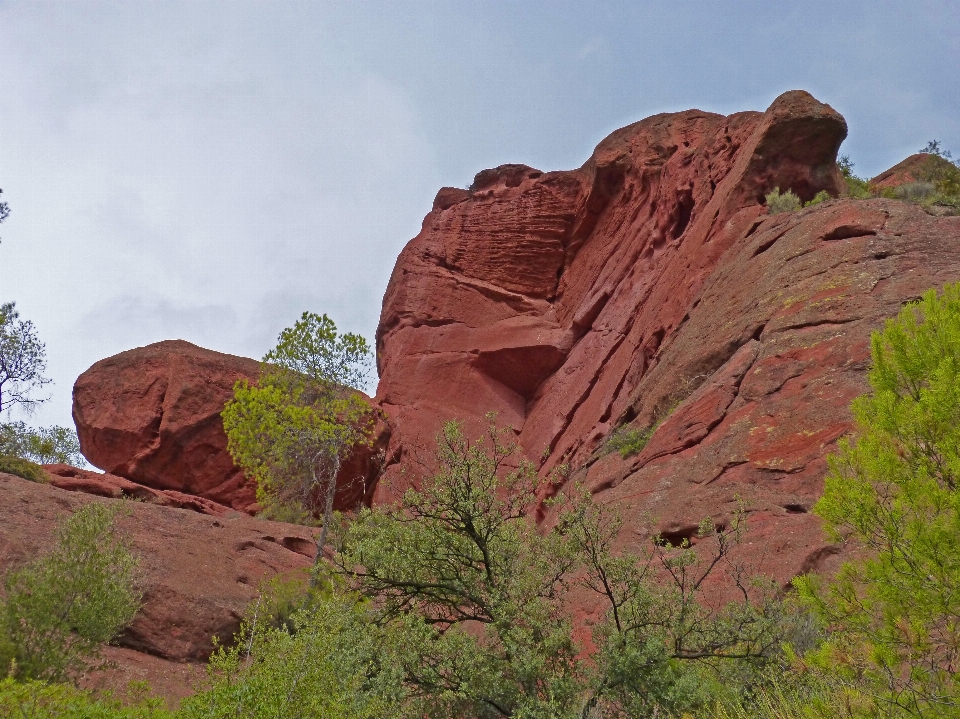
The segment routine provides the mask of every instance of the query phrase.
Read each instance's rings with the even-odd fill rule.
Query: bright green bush
[[[57,545],[52,551],[4,577],[5,598],[0,605],[0,663],[13,677],[39,679],[57,682],[75,677],[97,659],[100,646],[111,639],[132,620],[140,604],[140,595],[135,585],[136,559],[113,528],[117,508],[97,503],[82,507],[59,527]]]
[[[822,190],[815,195],[810,201],[807,202],[802,206],[807,207],[814,206],[821,203],[832,199],[831,195],[825,190]]]
[[[8,677],[0,681],[0,717],[7,719],[174,719],[174,713],[165,710],[159,700],[146,699],[130,703],[121,701],[111,696],[97,696],[69,685],[48,683],[34,680],[20,682]]]
[[[844,178],[847,188],[847,196],[853,199],[868,199],[874,196],[870,189],[869,183],[866,179],[856,176],[853,171],[854,165],[849,156],[841,155],[838,159],[837,164]]]
[[[321,561],[332,518],[341,460],[356,444],[367,441],[374,419],[369,406],[358,393],[348,389],[364,383],[371,353],[363,337],[349,333],[339,334],[332,319],[305,312],[296,324],[282,331],[276,348],[264,356],[262,376],[255,385],[241,379],[234,387],[234,395],[221,413],[232,459],[257,481],[257,497],[269,519],[315,525],[317,516],[323,517],[318,541],[317,562]]]
[[[801,203],[800,199],[796,194],[789,190],[781,194],[778,186],[765,196],[766,204],[769,214],[773,215],[778,214],[795,211],[801,209]]]
[[[34,482],[44,483],[48,481],[47,475],[43,468],[36,464],[20,457],[4,454],[0,454],[0,472],[11,474]]]
[[[841,442],[837,454],[831,458],[824,495],[815,508],[836,540],[852,539],[870,552],[865,559],[846,563],[831,584],[810,576],[796,580],[801,595],[832,630],[827,644],[805,658],[827,675],[845,678],[881,703],[887,715],[960,717],[960,685],[957,659],[960,655],[960,284],[946,286],[940,295],[933,289],[918,302],[909,304],[872,339],[871,392],[854,401],[855,439]]]

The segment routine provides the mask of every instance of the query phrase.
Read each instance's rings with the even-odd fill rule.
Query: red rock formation
[[[144,604],[131,625],[117,641],[124,650],[108,652],[110,657],[124,664],[113,675],[113,687],[122,688],[124,679],[146,678],[174,698],[189,693],[190,687],[175,687],[172,680],[203,676],[196,663],[204,661],[213,650],[212,637],[229,640],[239,627],[240,616],[257,597],[259,583],[278,574],[298,573],[311,565],[316,548],[309,528],[255,519],[234,510],[217,517],[146,502],[109,499],[28,481],[0,473],[0,528],[0,573],[28,561],[53,545],[56,524],[88,503],[124,503],[126,511],[118,520],[118,528],[129,540],[139,559]]]
[[[255,485],[232,463],[220,415],[238,379],[254,380],[259,376],[260,364],[254,360],[211,351],[177,339],[130,350],[96,363],[76,380],[73,396],[73,412],[82,451],[89,461],[109,473],[160,491],[170,499],[171,492],[196,496],[243,511],[256,510]],[[343,464],[338,481],[337,508],[354,507],[369,494],[380,465],[378,457],[389,435],[382,421],[377,427],[373,446],[359,446]]]
[[[205,498],[170,490],[156,490],[111,474],[94,472],[63,464],[42,465],[49,476],[49,483],[55,487],[69,491],[75,491],[113,499],[128,498],[147,503],[190,510],[214,516],[222,516],[230,512],[230,508]]]
[[[960,263],[947,248],[960,239],[960,220],[932,218],[916,207],[886,200],[829,202],[798,212],[769,217],[761,202],[771,188],[792,189],[805,201],[824,189],[836,197],[844,189],[834,158],[847,129],[842,117],[804,92],[787,92],[764,113],[740,113],[726,117],[695,111],[655,116],[612,133],[578,171],[546,173],[515,164],[480,173],[470,190],[441,189],[420,233],[402,251],[386,292],[377,339],[381,379],[378,396],[392,426],[388,468],[375,501],[387,501],[408,482],[397,470],[410,454],[428,458],[433,437],[445,419],[459,418],[475,429],[490,410],[515,429],[524,452],[546,472],[565,464],[604,501],[617,502],[629,522],[622,540],[629,545],[659,530],[676,537],[690,536],[703,516],[727,522],[740,496],[749,514],[746,550],[759,568],[786,580],[801,570],[816,568],[835,554],[809,510],[821,491],[826,455],[850,426],[849,401],[864,390],[869,333],[924,289],[960,279]],[[617,426],[649,427],[661,422],[644,450],[627,461],[603,445]]]
[[[220,414],[238,379],[255,380],[259,375],[258,361],[214,352],[177,339],[130,350],[97,362],[77,379],[73,393],[73,414],[83,454],[92,464],[112,474],[149,487],[198,495],[238,509],[246,509],[255,502],[255,488],[234,464],[226,450],[226,440]]]
[[[896,165],[870,180],[870,187],[876,191],[893,188],[905,184],[920,181],[929,181],[930,176],[956,170],[955,166],[947,160],[938,156],[926,153],[918,153],[912,155]]]

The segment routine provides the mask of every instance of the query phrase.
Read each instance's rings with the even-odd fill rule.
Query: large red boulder
[[[377,396],[392,425],[388,464],[374,501],[389,501],[411,481],[399,468],[410,458],[430,457],[434,435],[446,419],[461,419],[475,432],[491,410],[514,429],[522,450],[546,474],[566,465],[570,480],[585,482],[602,502],[616,502],[627,521],[623,543],[644,542],[655,531],[678,539],[692,535],[705,515],[723,524],[742,500],[749,518],[744,548],[759,568],[785,581],[800,571],[819,567],[836,553],[810,509],[822,490],[826,456],[851,426],[849,400],[865,391],[870,332],[924,289],[960,279],[960,261],[952,249],[960,239],[960,219],[931,217],[918,207],[890,200],[834,200],[792,213],[768,216],[763,196],[776,187],[793,190],[806,202],[823,189],[836,198],[846,189],[834,160],[847,128],[842,116],[803,91],[780,96],[766,111],[723,116],[697,111],[657,115],[614,132],[577,171],[547,173],[514,164],[482,172],[469,190],[441,189],[421,231],[401,252],[386,292],[377,337],[380,384]],[[606,449],[614,430],[657,428],[644,450],[626,459]]]
[[[95,363],[76,380],[73,392],[73,414],[83,454],[92,464],[112,474],[150,488],[195,495],[238,510],[256,511],[256,485],[235,465],[228,452],[221,414],[238,380],[256,381],[260,373],[259,361],[208,350],[178,339],[133,349]],[[387,440],[386,425],[378,421],[372,444],[359,444],[344,461],[338,480],[337,509],[350,508],[370,497],[380,466],[379,457]]]
[[[73,392],[73,414],[83,455],[98,468],[140,484],[202,496],[237,509],[247,509],[255,501],[255,487],[234,464],[226,449],[227,442],[220,415],[238,379],[256,380],[261,368],[257,361],[204,349],[178,339],[133,349],[95,363],[76,380]]]

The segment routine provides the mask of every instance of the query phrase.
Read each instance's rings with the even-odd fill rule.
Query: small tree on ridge
[[[235,462],[257,481],[259,501],[273,518],[309,523],[319,512],[323,514],[316,562],[321,560],[331,523],[341,461],[352,447],[367,438],[374,418],[369,406],[354,389],[366,379],[371,354],[364,337],[349,333],[339,335],[332,319],[306,311],[295,325],[282,331],[277,346],[265,355],[262,375],[256,385],[240,379],[222,414],[230,452]]]

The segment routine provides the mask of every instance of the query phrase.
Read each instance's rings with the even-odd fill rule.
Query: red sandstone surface
[[[654,116],[611,134],[579,170],[547,173],[515,164],[482,172],[469,190],[441,189],[421,231],[402,251],[386,292],[376,341],[381,379],[378,396],[392,428],[387,469],[374,501],[389,501],[405,483],[398,471],[410,455],[429,455],[430,442],[444,420],[457,417],[476,429],[490,410],[514,428],[524,452],[546,473],[564,464],[604,502],[616,502],[627,520],[623,543],[643,543],[656,530],[678,538],[692,535],[703,516],[725,523],[740,500],[748,515],[744,552],[755,568],[786,582],[799,572],[819,568],[839,550],[828,543],[810,509],[822,490],[826,456],[851,428],[849,401],[865,390],[870,332],[925,289],[960,279],[960,262],[950,248],[960,239],[960,219],[934,219],[917,207],[889,200],[832,201],[797,212],[770,217],[762,203],[771,188],[791,189],[806,201],[822,189],[837,197],[845,190],[834,161],[847,129],[842,116],[802,91],[779,97],[767,111],[723,116],[697,111]],[[644,451],[625,460],[603,448],[612,431],[625,425],[643,429],[660,423]]]

